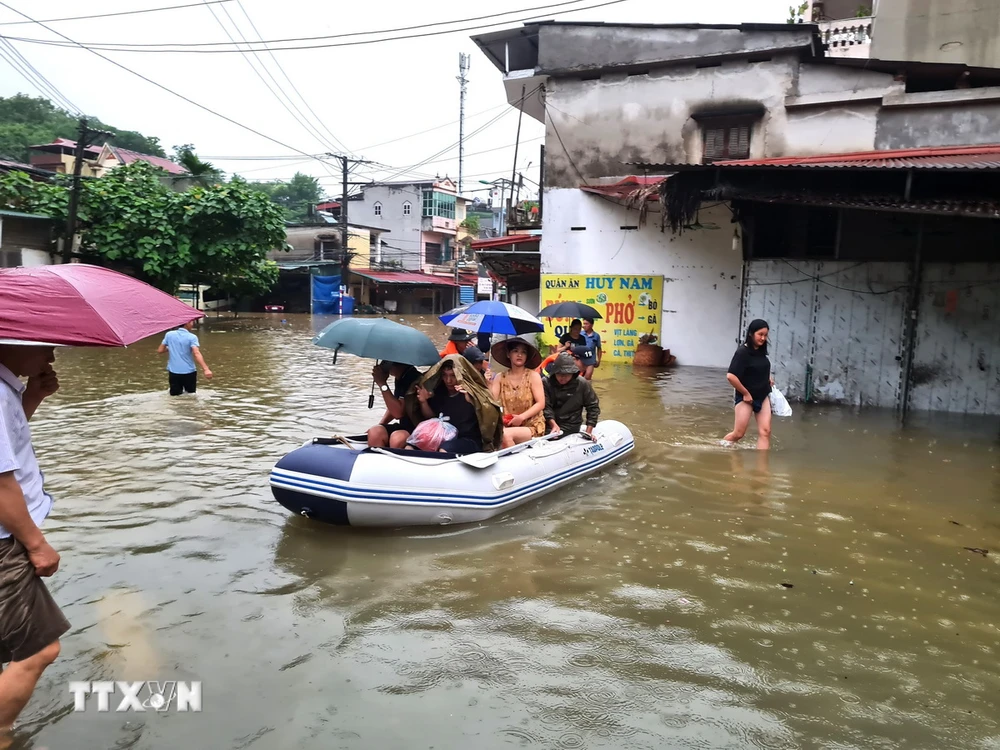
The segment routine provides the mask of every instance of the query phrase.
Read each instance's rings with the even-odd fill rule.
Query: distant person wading
[[[197,385],[197,366],[201,367],[207,379],[211,379],[213,374],[206,364],[200,351],[199,337],[193,333],[194,322],[192,321],[167,333],[158,349],[159,354],[168,354],[167,370],[168,374],[169,392],[171,396],[181,395],[182,392],[195,393]]]

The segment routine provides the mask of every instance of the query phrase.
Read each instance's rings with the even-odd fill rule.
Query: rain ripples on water
[[[798,407],[792,419],[776,421],[771,454],[717,445],[731,424],[731,402],[721,371],[690,368],[642,373],[605,365],[594,379],[604,415],[630,424],[638,447],[624,463],[481,527],[387,531],[325,527],[287,513],[271,499],[266,475],[279,456],[315,435],[354,434],[378,420],[381,411],[367,409],[371,363],[313,348],[309,338],[330,320],[278,315],[208,320],[200,331],[202,349],[216,376],[193,397],[169,398],[156,339],[126,350],[59,351],[60,391],[33,420],[37,451],[58,504],[45,529],[63,559],[50,587],[72,623],[60,660],[47,671],[19,728],[18,742],[33,748],[582,748],[987,748],[1000,746],[998,653],[1000,649],[1000,456],[996,420],[922,416],[902,431],[889,414],[825,406]],[[66,682],[89,679],[201,679],[205,710],[200,714],[74,713]],[[443,344],[445,328],[418,318],[420,323]]]

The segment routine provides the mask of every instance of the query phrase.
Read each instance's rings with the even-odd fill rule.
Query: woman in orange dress
[[[540,374],[535,369],[541,364],[542,358],[537,349],[522,338],[511,338],[497,343],[490,349],[493,359],[510,370],[494,377],[490,385],[492,395],[504,408],[504,428],[502,449],[545,435],[545,421],[543,415],[545,403],[544,388]]]

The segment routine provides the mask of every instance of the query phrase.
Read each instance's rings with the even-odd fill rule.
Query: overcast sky
[[[297,170],[318,177],[329,195],[340,194],[339,167],[307,157],[347,149],[354,155],[402,170],[443,151],[441,156],[415,169],[421,174],[458,176],[458,53],[471,54],[466,111],[466,135],[508,110],[500,119],[466,141],[465,194],[482,187],[477,181],[511,175],[518,112],[507,106],[500,73],[472,43],[470,36],[520,26],[519,19],[539,16],[558,20],[655,23],[699,22],[704,23],[784,22],[790,0],[625,0],[590,10],[586,9],[609,0],[510,0],[457,4],[371,0],[361,2],[302,0],[224,0],[210,5],[107,18],[51,22],[52,32],[32,23],[9,25],[26,19],[0,5],[0,35],[64,41],[56,32],[82,44],[152,44],[230,42],[227,33],[258,40],[249,18],[265,40],[336,35],[455,21],[423,30],[281,44],[289,46],[356,42],[410,34],[446,31],[450,33],[403,40],[249,55],[101,51],[103,55],[190,99],[286,145],[277,144],[184,101],[85,50],[13,41],[19,52],[74,106],[115,126],[159,137],[167,153],[174,144],[194,143],[200,155],[226,171],[254,179],[289,179]],[[198,0],[97,0],[83,5],[76,0],[1,0],[38,20],[190,4]],[[527,117],[523,118],[517,167],[536,182],[543,125]],[[39,94],[38,88],[0,57],[0,95]],[[358,166],[355,179],[393,177],[385,168]],[[296,104],[288,112],[261,79]],[[255,75],[247,58],[268,69]],[[239,159],[238,157],[278,157],[282,160]],[[305,101],[292,91],[286,73]]]

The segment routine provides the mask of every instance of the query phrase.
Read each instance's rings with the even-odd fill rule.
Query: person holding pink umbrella
[[[30,699],[41,674],[60,654],[60,639],[71,626],[41,579],[57,573],[61,557],[40,531],[53,506],[53,497],[45,490],[43,477],[35,455],[28,423],[43,400],[58,391],[59,381],[53,366],[56,346],[103,346],[122,347],[204,316],[202,312],[149,285],[120,273],[84,263],[40,267],[0,269],[0,666],[7,664],[0,671],[0,748],[9,746],[7,734]]]

